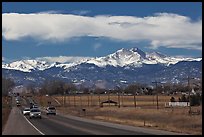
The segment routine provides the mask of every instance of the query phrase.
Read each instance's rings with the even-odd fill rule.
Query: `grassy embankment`
[[[2,132],[4,128],[9,116],[11,109],[11,97],[2,97]]]
[[[188,113],[189,107],[166,108],[165,107],[165,102],[169,102],[170,96],[159,96],[159,109],[157,109],[156,103],[156,96],[136,96],[136,107],[135,109],[134,98],[133,96],[126,96],[120,97],[120,108],[111,104],[106,104],[102,107],[99,107],[99,96],[96,95],[91,97],[91,96],[84,95],[80,96],[72,96],[66,97],[65,105],[63,105],[63,96],[53,96],[59,103],[58,103],[51,97],[44,97],[46,96],[36,98],[41,105],[45,106],[47,105],[47,101],[51,101],[53,105],[57,106],[57,111],[62,113],[67,114],[99,120],[135,126],[145,127],[159,129],[184,133],[195,134],[202,135],[202,106],[196,107],[192,107],[192,111],[200,110],[201,114],[199,115],[189,115]],[[118,96],[111,95],[110,99],[118,102]],[[100,96],[100,102],[107,100],[108,96]],[[82,112],[82,108],[86,108],[86,112]],[[179,97],[177,95],[176,99]]]

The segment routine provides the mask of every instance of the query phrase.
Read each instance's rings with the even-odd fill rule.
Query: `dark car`
[[[30,107],[30,109],[35,108],[39,108],[37,104],[32,104],[31,102]]]
[[[46,113],[47,115],[51,114],[56,115],[56,108],[52,106],[46,108]]]

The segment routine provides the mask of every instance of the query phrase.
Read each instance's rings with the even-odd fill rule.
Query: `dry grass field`
[[[178,132],[193,134],[200,135],[202,134],[202,106],[196,107],[191,107],[193,111],[200,110],[201,114],[199,115],[189,115],[188,111],[190,107],[185,107],[167,108],[164,106],[165,102],[169,102],[171,96],[159,96],[158,99],[159,109],[157,109],[156,103],[156,96],[136,96],[136,108],[134,102],[134,96],[126,96],[120,97],[120,107],[116,106],[112,104],[109,105],[108,103],[102,107],[99,106],[99,102],[105,101],[109,99],[118,102],[118,96],[114,95],[109,96],[105,95],[97,96],[99,95],[78,95],[76,96],[65,96],[67,97],[60,96],[44,97],[46,96],[40,97],[34,97],[41,105],[45,106],[47,105],[47,101],[51,101],[53,106],[54,104],[57,108],[57,111],[67,114],[93,119],[118,123],[122,124],[152,128]],[[86,112],[82,111],[82,107],[86,109]],[[177,99],[180,96],[173,96]]]
[[[2,132],[3,130],[5,125],[8,119],[11,109],[10,104],[11,106],[10,102],[11,104],[11,98],[7,97],[2,97]]]
[[[65,100],[65,106],[78,106],[76,107],[83,106],[81,107],[90,106],[99,106],[100,103],[98,102],[102,102],[107,100],[109,99],[118,102],[120,101],[120,106],[127,107],[134,107],[134,96],[120,96],[120,100],[118,100],[118,96],[114,95],[110,95],[110,97],[109,97],[106,95],[99,95],[101,96],[95,95],[76,95],[75,97],[73,96],[66,96],[64,99],[63,96],[55,96],[55,97],[63,106],[63,100]],[[146,106],[151,107],[155,107],[155,109],[157,104],[156,100],[156,96],[136,96],[136,107],[144,107]],[[158,97],[159,107],[164,107],[164,103],[166,102],[169,102],[170,98],[170,96],[160,96]],[[108,103],[107,105],[109,105]]]

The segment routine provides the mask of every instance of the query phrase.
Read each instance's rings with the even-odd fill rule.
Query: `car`
[[[20,98],[18,97],[14,100],[19,101],[20,101]]]
[[[40,118],[41,120],[41,113],[40,109],[36,108],[32,108],[30,111],[29,117],[30,119],[35,118]]]
[[[23,113],[23,115],[29,115],[30,113],[30,108],[24,108]]]
[[[38,108],[38,106],[39,105],[35,104],[34,103],[33,108]]]
[[[20,103],[18,100],[16,103],[17,107],[22,105]]]
[[[31,104],[30,107],[30,109],[35,108],[39,108],[37,104]]]
[[[53,106],[48,107],[46,109],[46,113],[47,115],[51,114],[56,115],[56,108]]]

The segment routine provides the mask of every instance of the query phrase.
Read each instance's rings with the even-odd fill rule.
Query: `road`
[[[104,122],[93,120],[84,119],[84,118],[67,115],[66,116],[61,114],[57,113],[57,115],[46,115],[45,112],[42,112],[42,119],[31,119],[30,120],[28,116],[23,116],[21,112],[21,109],[15,106],[14,106],[10,114],[9,119],[2,134],[5,135],[149,135],[147,134],[165,135],[178,134],[176,133],[159,130],[156,130],[138,127],[129,126]]]

